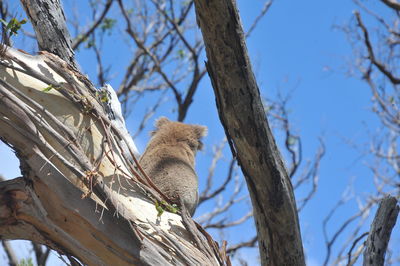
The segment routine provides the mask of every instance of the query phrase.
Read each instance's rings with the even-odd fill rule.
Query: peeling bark
[[[49,246],[63,254],[72,256],[89,265],[186,265],[190,264],[207,265],[220,265],[229,264],[229,259],[221,254],[217,245],[208,235],[195,225],[186,212],[181,215],[166,212],[159,218],[153,202],[161,197],[146,181],[144,174],[136,170],[138,165],[132,165],[124,155],[134,152],[121,149],[120,141],[126,141],[119,130],[110,122],[96,94],[96,89],[82,74],[55,55],[43,51],[39,56],[28,55],[8,47],[0,59],[0,137],[12,147],[20,160],[23,177],[0,183],[0,234],[7,239],[25,239]]]

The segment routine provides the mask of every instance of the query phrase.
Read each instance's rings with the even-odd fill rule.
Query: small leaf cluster
[[[101,30],[104,32],[108,31],[110,35],[111,31],[115,25],[116,24],[116,20],[114,19],[109,18],[105,18],[103,21],[102,25],[101,26]]]
[[[57,89],[55,90],[61,89],[59,87],[55,86],[52,84],[48,85],[50,86],[44,88],[44,89],[41,90],[44,92],[49,92],[53,89]]]
[[[103,103],[108,103],[110,100],[107,92],[105,89],[103,90],[96,91],[96,95],[98,99],[101,99],[99,100]]]
[[[19,261],[18,266],[34,266],[32,258],[26,258],[28,259],[24,259],[20,260],[20,263]]]
[[[158,213],[157,216],[160,217],[164,212],[166,210],[173,213],[177,213],[179,210],[179,209],[176,204],[170,204],[165,201],[160,201],[162,202],[155,201],[155,206]]]
[[[27,20],[25,19],[19,20],[15,18],[13,18],[8,22],[4,21],[6,20],[0,19],[0,21],[3,25],[6,31],[10,33],[10,36],[19,34],[18,33],[18,32],[22,26],[22,25],[27,23]]]

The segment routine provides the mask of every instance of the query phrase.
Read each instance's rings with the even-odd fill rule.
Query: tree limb
[[[213,0],[209,1],[201,0],[195,0],[197,20],[202,32],[206,48],[208,61],[206,65],[214,90],[220,119],[225,131],[233,155],[238,158],[238,162],[246,179],[253,206],[258,235],[261,260],[262,265],[305,265],[297,211],[291,183],[267,122],[258,87],[251,69],[251,65],[247,54],[247,50],[244,40],[244,34],[234,0]]]
[[[8,260],[9,266],[17,266],[18,264],[18,259],[9,241],[7,240],[1,240],[3,248],[7,256]]]
[[[121,138],[121,133],[110,121],[96,98],[94,89],[89,81],[81,74],[70,68],[56,56],[43,52],[38,56],[31,56],[7,47],[0,61],[0,137],[14,148],[21,163],[21,167],[24,178],[17,179],[0,183],[0,235],[8,239],[25,239],[49,246],[63,254],[74,257],[85,264],[98,265],[106,264],[111,265],[143,264],[148,265],[185,265],[190,264],[213,265],[224,264],[229,258],[220,258],[220,253],[215,250],[216,243],[198,227],[191,227],[190,232],[186,226],[190,225],[191,217],[185,217],[185,224],[179,215],[166,212],[159,218],[152,200],[161,200],[152,188],[147,186],[133,165],[128,164],[123,151],[117,140]],[[196,247],[193,238],[200,239],[203,247]],[[44,92],[51,85],[53,89]]]
[[[400,84],[400,78],[396,77],[392,72],[388,70],[386,66],[376,58],[372,45],[370,41],[369,34],[367,29],[363,23],[360,14],[356,10],[355,14],[358,24],[363,33],[364,37],[365,46],[367,47],[368,52],[371,63],[375,65],[383,75],[387,77],[393,84]]]
[[[75,50],[79,47],[79,45],[87,39],[94,31],[100,24],[103,20],[111,7],[113,2],[113,0],[107,0],[107,2],[106,2],[103,10],[99,17],[96,19],[86,32],[82,33],[73,41],[72,45],[72,49]]]
[[[75,56],[72,47],[72,41],[66,25],[64,12],[59,0],[21,0],[21,1],[26,13],[31,21],[36,34],[37,41],[38,41],[39,50],[49,52],[57,55],[65,61],[76,68],[78,65],[75,60]]]
[[[393,228],[396,222],[400,209],[396,198],[392,196],[387,196],[382,199],[380,203],[373,222],[371,226],[371,229],[366,242],[366,247],[364,251],[364,257],[363,266],[377,266],[384,265],[384,261],[387,247],[391,234]]]
[[[400,11],[400,4],[395,0],[380,0],[389,7],[394,9],[398,11]]]

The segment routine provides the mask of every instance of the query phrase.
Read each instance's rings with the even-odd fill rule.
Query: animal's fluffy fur
[[[192,216],[198,204],[198,179],[194,168],[196,151],[202,148],[201,138],[207,134],[207,127],[196,125],[190,125],[178,122],[171,121],[164,117],[160,117],[156,122],[156,130],[152,132],[152,137],[147,146],[139,162],[147,174],[162,192],[179,205],[181,200]]]

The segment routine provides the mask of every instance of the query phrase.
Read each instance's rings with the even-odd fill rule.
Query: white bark
[[[0,235],[10,239],[23,238],[45,244],[65,254],[73,255],[85,264],[108,265],[142,264],[147,265],[177,265],[194,264],[209,265],[224,264],[227,258],[221,258],[217,246],[205,232],[201,233],[185,211],[182,216],[166,212],[159,218],[153,202],[161,197],[146,180],[126,158],[118,143],[122,139],[120,131],[111,124],[95,94],[96,90],[86,78],[54,55],[44,52],[37,56],[28,55],[9,47],[0,59],[0,137],[15,148],[25,177],[0,183],[0,195],[2,199],[0,209]],[[43,92],[51,85],[53,89]]]

